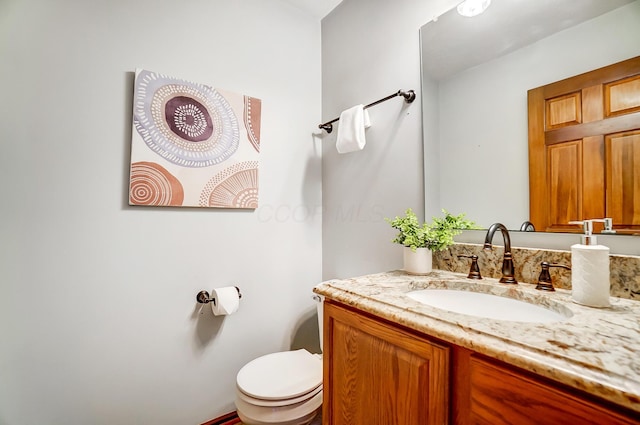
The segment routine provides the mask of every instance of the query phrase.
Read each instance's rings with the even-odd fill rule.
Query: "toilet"
[[[268,354],[253,360],[245,365],[237,374],[235,403],[238,415],[245,425],[305,425],[310,423],[320,411],[322,403],[322,357],[318,354],[313,354],[304,349],[295,350]],[[317,295],[313,295],[317,305],[321,348],[322,346],[322,314],[323,298]]]

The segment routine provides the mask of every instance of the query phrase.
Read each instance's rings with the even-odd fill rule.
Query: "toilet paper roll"
[[[211,296],[212,300],[210,304],[214,315],[218,316],[221,315],[228,315],[237,311],[239,307],[239,302],[240,298],[239,293],[235,286],[230,286],[226,287],[218,288],[212,290]]]

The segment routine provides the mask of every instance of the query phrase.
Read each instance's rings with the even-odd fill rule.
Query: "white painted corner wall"
[[[282,1],[166,0],[109,1],[105,0],[3,0],[0,4],[0,218],[0,425],[198,424],[232,410],[235,376],[241,365],[262,354],[314,343],[315,308],[310,289],[321,281],[321,145],[311,135],[321,115],[321,28],[319,20]],[[133,75],[136,66],[263,99],[259,210],[253,211],[129,207],[127,190],[131,131]],[[224,319],[213,317],[208,307],[200,310],[194,299],[199,290],[229,285],[239,285],[243,294],[239,312]]]
[[[390,243],[396,233],[384,219],[403,214],[408,207],[421,216],[424,210],[424,200],[419,31],[420,27],[456,4],[453,0],[346,0],[335,8],[322,22],[322,122],[338,117],[341,111],[357,104],[367,104],[403,89],[414,89],[418,98],[411,104],[406,104],[399,97],[368,109],[372,125],[366,132],[367,143],[363,151],[339,155],[335,148],[337,128],[330,134],[323,133],[322,187],[323,191],[323,279],[341,278],[402,268],[401,246]]]

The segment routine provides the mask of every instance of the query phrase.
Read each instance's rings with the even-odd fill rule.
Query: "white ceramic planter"
[[[414,251],[408,247],[403,247],[404,251],[404,269],[407,273],[415,275],[424,275],[430,273],[432,270],[432,251],[427,248],[418,248]]]

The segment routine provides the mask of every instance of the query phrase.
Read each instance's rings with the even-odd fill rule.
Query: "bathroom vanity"
[[[640,424],[640,302],[612,297],[612,307],[597,310],[570,302],[570,292],[561,289],[551,293],[543,293],[530,284],[502,285],[495,279],[469,280],[462,274],[434,270],[429,276],[411,276],[400,270],[348,279],[332,280],[320,284],[314,291],[325,296],[324,327],[324,390],[323,419],[325,425],[381,424],[598,424]],[[458,313],[430,306],[406,295],[422,289],[449,289],[478,292],[515,299],[555,311],[561,315],[561,320],[544,323],[498,320]]]

